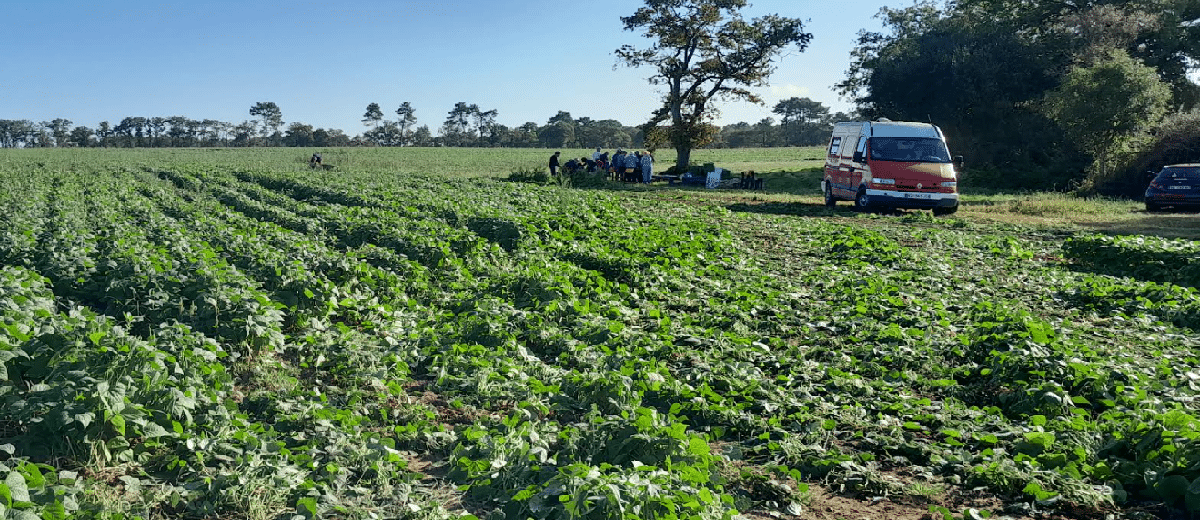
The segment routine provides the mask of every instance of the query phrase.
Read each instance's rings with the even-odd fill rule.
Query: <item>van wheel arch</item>
[[[870,200],[867,194],[866,186],[860,186],[856,194],[854,201],[856,209],[860,211],[868,211],[870,208]]]

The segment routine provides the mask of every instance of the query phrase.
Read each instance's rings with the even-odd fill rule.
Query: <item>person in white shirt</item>
[[[651,153],[647,151],[647,152],[641,154],[641,163],[640,165],[642,173],[643,182],[647,184],[651,184],[653,165],[653,159]]]

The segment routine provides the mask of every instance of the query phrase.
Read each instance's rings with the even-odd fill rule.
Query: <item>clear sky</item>
[[[271,0],[210,0],[199,2],[166,2],[162,0],[40,0],[21,2],[4,0],[0,8],[8,44],[0,63],[0,119],[27,119],[37,122],[60,118],[94,128],[103,120],[115,125],[126,116],[181,116],[237,123],[251,119],[248,109],[258,101],[276,102],[286,124],[297,121],[323,128],[338,128],[353,136],[366,129],[361,122],[368,103],[378,102],[388,120],[405,100],[414,106],[419,125],[427,125],[436,133],[457,101],[498,110],[497,122],[514,128],[526,122],[544,124],[561,109],[576,118],[615,119],[628,126],[642,123],[661,102],[659,92],[646,81],[652,70],[617,67],[613,51],[624,44],[643,45],[640,35],[623,30],[619,19],[643,5],[642,0],[563,1],[559,0],[497,1]],[[776,101],[796,96],[814,99],[839,112],[853,108],[832,90],[843,77],[859,30],[880,30],[879,7],[911,5],[912,0],[843,0],[835,3],[806,0],[752,0],[746,18],[772,13],[807,20],[805,30],[815,37],[803,53],[793,50],[779,61],[769,87],[758,90],[767,106],[722,102],[719,123],[756,122],[769,116]]]

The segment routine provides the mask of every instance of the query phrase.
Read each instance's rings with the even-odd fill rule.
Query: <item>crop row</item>
[[[1113,377],[1107,355],[1066,327],[1070,314],[1043,304],[1081,285],[1067,278],[1059,292],[1022,274],[996,277],[994,271],[964,276],[954,270],[975,267],[958,259],[916,255],[913,249],[868,229],[818,227],[810,236],[812,254],[835,260],[802,276],[806,286],[828,291],[786,295],[754,281],[755,270],[744,258],[722,264],[719,253],[702,270],[696,261],[721,238],[687,229],[688,219],[663,234],[676,238],[700,236],[698,250],[680,249],[681,262],[656,262],[664,241],[647,235],[662,226],[617,225],[605,218],[590,220],[586,214],[538,223],[545,232],[522,242],[523,251],[563,259],[632,285],[628,292],[658,304],[632,337],[621,335],[627,323],[555,323],[543,313],[533,322],[521,319],[532,302],[489,306],[488,315],[501,316],[485,326],[465,323],[466,340],[489,347],[490,360],[465,365],[467,370],[504,370],[504,346],[514,340],[545,360],[572,370],[557,391],[591,397],[598,389],[609,414],[648,404],[694,426],[744,443],[759,461],[800,469],[811,477],[834,472],[837,479],[878,483],[884,469],[916,465],[933,475],[1040,498],[1065,493],[1073,501],[1105,501],[1129,492],[1159,498],[1159,483],[1174,476],[1192,481],[1196,476],[1154,462],[1158,452],[1184,448],[1195,434],[1185,411],[1190,392],[1181,393],[1177,380],[1141,379],[1135,367]],[[961,245],[980,251],[991,269],[1026,269],[1035,254],[1019,241],[991,238]],[[584,305],[561,285],[558,292],[542,293],[552,316],[560,299],[592,316],[620,316],[625,309],[645,306],[620,293],[610,306],[596,305],[594,292]],[[611,243],[618,252],[673,272],[671,277],[624,277],[611,264],[579,262],[602,255]],[[642,375],[645,379],[597,388],[575,374],[602,360],[610,371]],[[812,328],[812,349],[775,354],[769,332],[795,335]],[[527,392],[477,378],[462,390],[494,398],[529,399]],[[881,446],[908,446],[904,460],[861,461],[854,451]],[[1146,445],[1143,453],[1071,458],[1100,445],[1127,442]],[[829,315],[824,328],[786,322],[795,313],[776,313],[778,308],[805,309],[804,317]],[[1145,425],[1179,421],[1181,412],[1186,427],[1164,441]],[[705,299],[696,298],[711,281],[732,278],[732,265],[743,282],[716,289]],[[939,296],[949,281],[951,292],[977,292],[971,306]],[[817,372],[785,368],[791,356],[818,360]],[[965,241],[960,233],[929,233],[914,239],[929,242]],[[821,424],[816,435],[777,430],[787,424]],[[916,442],[935,430],[949,432],[941,446]],[[658,284],[683,288],[691,297],[680,303]],[[928,404],[913,406],[912,394],[936,395]],[[1187,350],[1172,374],[1189,373]],[[507,320],[526,334],[499,334]],[[1063,277],[1057,268],[1047,268],[1036,274]],[[535,286],[512,293],[539,294]],[[869,425],[871,416],[894,418]],[[584,280],[580,288],[605,285]],[[766,348],[754,356],[756,339]],[[682,315],[682,328],[669,318]],[[729,305],[723,314],[711,304]],[[373,200],[360,194],[354,204]],[[602,230],[603,241],[588,239]],[[797,452],[787,446],[810,446]]]
[[[5,307],[7,374],[59,373],[39,381],[9,378],[5,399],[35,404],[5,411],[3,470],[22,475],[30,496],[19,509],[185,516],[292,509],[302,516],[449,516],[430,495],[462,494],[461,510],[536,518],[731,517],[736,509],[782,510],[803,499],[804,482],[819,481],[847,493],[919,499],[923,490],[978,486],[1026,507],[1092,507],[1148,498],[1187,508],[1195,503],[1200,427],[1192,411],[1200,374],[1193,329],[1199,302],[1195,290],[1164,275],[1106,270],[1119,262],[1084,262],[1086,236],[1063,245],[1060,237],[979,230],[964,222],[887,217],[824,220],[771,216],[658,197],[535,187],[489,181],[345,173],[334,186],[300,172],[235,170],[203,164],[173,164],[145,170],[59,171],[25,175],[26,197],[3,197],[5,295],[20,295]],[[1122,257],[1149,266],[1148,247],[1122,242]],[[115,361],[101,355],[108,340],[116,352],[146,352]],[[47,443],[47,424],[67,432]],[[453,488],[437,486],[433,473],[443,474]],[[39,483],[32,470],[57,476]]]

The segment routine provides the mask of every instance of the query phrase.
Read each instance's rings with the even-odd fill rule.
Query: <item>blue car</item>
[[[1160,210],[1167,207],[1178,209],[1187,207],[1200,208],[1200,163],[1194,164],[1178,164],[1166,166],[1156,174],[1145,192],[1145,203],[1146,211],[1151,212]]]

